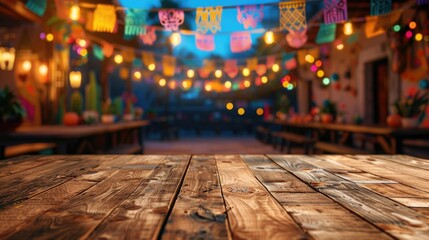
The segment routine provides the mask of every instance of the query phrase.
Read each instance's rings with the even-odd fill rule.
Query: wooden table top
[[[389,156],[305,155],[220,155],[125,156],[107,155],[59,156],[26,156],[0,162],[0,239],[211,239],[429,239],[429,161],[402,155]]]
[[[26,127],[18,128],[16,131],[0,133],[0,140],[3,139],[9,140],[14,139],[42,139],[46,138],[51,139],[70,139],[89,136],[92,135],[118,131],[128,129],[141,127],[149,125],[149,121],[143,120],[137,120],[139,121],[121,122],[110,124],[103,124],[85,125],[73,126],[53,125],[49,125],[33,127]]]

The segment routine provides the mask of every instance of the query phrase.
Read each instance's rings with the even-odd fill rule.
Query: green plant
[[[405,118],[409,118],[418,117],[422,112],[423,114],[424,110],[429,102],[429,94],[425,93],[418,92],[412,96],[409,96],[405,98],[399,99],[394,103],[395,110],[396,110],[399,115]]]
[[[102,111],[104,115],[109,115],[114,114],[115,110],[113,105],[109,102],[111,101],[107,102],[106,102],[103,104]]]
[[[16,121],[17,120],[22,120],[25,116],[25,111],[24,109],[16,97],[16,95],[10,90],[8,86],[5,86],[2,90],[0,87],[0,121],[5,122],[12,120]]]
[[[285,95],[281,95],[278,100],[277,102],[277,106],[278,110],[279,111],[283,113],[288,113],[290,108],[290,102],[287,96]]]
[[[83,114],[82,113],[83,107],[83,102],[82,98],[83,98],[81,93],[77,91],[75,91],[71,96],[71,111],[77,113],[79,115]]]
[[[337,114],[337,107],[336,103],[332,102],[332,101],[328,99],[324,101],[320,109],[320,113],[325,114],[330,114],[334,116],[334,118]]]

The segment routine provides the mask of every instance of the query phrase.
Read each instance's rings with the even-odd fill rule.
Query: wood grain
[[[29,222],[23,227],[9,234],[5,239],[42,239],[47,238],[49,239],[65,237],[72,239],[76,239],[83,238],[89,235],[108,214],[128,197],[153,170],[152,168],[147,168],[146,163],[150,166],[158,164],[162,161],[163,157],[140,157],[131,159],[129,163],[142,166],[141,168],[128,168],[118,169],[105,179],[81,194],[72,198],[65,203],[55,208],[50,209],[46,212]]]
[[[312,184],[316,189],[351,211],[365,219],[395,237],[402,239],[425,239],[429,232],[429,226],[427,223],[428,218],[411,209],[404,206],[388,198],[379,195],[369,190],[359,186],[351,182],[345,182],[334,184],[325,184],[319,183],[316,185],[311,182],[312,178],[306,177],[308,176],[298,172],[303,171],[310,172],[317,171],[324,175],[324,179],[328,181],[337,181],[336,176],[328,172],[322,172],[318,171],[318,167],[304,161],[298,157],[290,156],[273,156],[269,157],[287,170],[291,169],[293,174],[309,184]],[[327,159],[332,156],[326,156]]]
[[[223,195],[227,206],[229,208],[228,215],[233,239],[300,239],[307,238],[305,234],[282,207],[270,194],[253,175],[243,162],[239,156],[216,156],[217,163]]]
[[[161,228],[174,201],[190,160],[190,156],[186,155],[178,155],[174,156],[167,156],[138,187],[138,188],[117,207],[112,212],[95,230],[89,237],[91,239],[156,239],[160,233]]]
[[[163,232],[162,239],[226,239],[230,236],[226,214],[226,210],[223,199],[220,186],[215,156],[193,156],[181,189],[167,224]]]
[[[382,232],[375,227],[336,203],[324,195],[310,188],[312,193],[283,193],[274,189],[270,191],[274,198],[281,203],[283,207],[305,231],[315,239],[327,239],[316,232],[313,236],[313,231],[319,231],[322,229],[327,232],[331,231],[336,233],[337,239],[343,239],[343,233],[350,239],[360,239],[357,237],[354,238],[349,236],[351,232],[355,232],[357,236],[366,233],[378,239],[391,239],[388,235]],[[272,171],[289,175],[296,181],[301,181],[267,158],[259,155],[244,155],[243,159],[255,175],[258,180],[265,186],[265,180],[260,176],[269,175]],[[278,181],[283,180],[280,177]]]

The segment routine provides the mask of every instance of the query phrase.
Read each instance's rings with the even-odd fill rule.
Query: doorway
[[[388,86],[389,78],[388,59],[385,58],[374,61],[365,64],[366,88],[366,92],[365,96],[366,102],[366,117],[365,122],[371,124],[384,124],[388,115],[389,104],[388,97]]]

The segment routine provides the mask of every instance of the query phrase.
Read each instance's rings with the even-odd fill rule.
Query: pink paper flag
[[[267,68],[270,68],[275,64],[276,60],[276,56],[270,55],[272,56],[268,56],[266,60],[266,64]]]
[[[249,32],[236,32],[231,34],[230,43],[230,47],[232,52],[235,53],[246,51],[250,49],[252,45],[252,41],[251,36]]]
[[[340,22],[347,20],[348,16],[347,7],[347,0],[324,0],[324,18],[325,24],[337,23]]]
[[[292,70],[296,68],[297,68],[297,62],[295,57],[294,57],[286,61],[285,62],[285,68],[288,70]]]
[[[200,34],[197,33],[195,36],[196,42],[196,46],[199,50],[206,51],[213,51],[215,48],[214,39],[214,35],[210,35]]]
[[[258,5],[260,6],[254,5],[247,5],[243,7],[238,6],[237,9],[237,19],[239,23],[243,24],[245,29],[251,28],[255,28],[257,25],[257,23],[261,22],[264,16],[263,7],[263,5]]]
[[[140,36],[141,41],[146,45],[153,45],[154,41],[155,42],[157,38],[155,31],[155,28],[151,26],[146,26],[146,33],[141,35]]]
[[[259,64],[256,68],[256,72],[259,76],[263,76],[266,72],[267,70],[267,66],[263,64]]]
[[[178,31],[180,25],[183,24],[185,15],[184,14],[183,10],[169,9],[167,10],[160,10],[158,14],[160,23],[165,27],[165,29],[173,31]]]
[[[224,70],[230,78],[235,78],[239,72],[239,69],[237,65],[237,60],[231,59],[229,60],[225,60]]]
[[[199,68],[198,71],[200,77],[203,78],[207,78],[210,74],[210,70],[209,72],[206,68],[202,67],[204,68]]]

